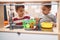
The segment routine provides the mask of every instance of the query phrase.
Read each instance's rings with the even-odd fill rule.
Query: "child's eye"
[[[20,10],[20,12],[23,12],[23,10]]]

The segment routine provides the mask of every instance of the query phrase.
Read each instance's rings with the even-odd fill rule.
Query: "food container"
[[[41,25],[42,28],[52,28],[53,26],[54,25],[50,22],[42,22]]]

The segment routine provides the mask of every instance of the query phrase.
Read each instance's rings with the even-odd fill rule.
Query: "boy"
[[[51,11],[51,5],[44,5],[42,6],[42,13],[43,13],[43,16],[41,18],[40,22],[42,23],[42,22],[51,22],[53,25],[52,25],[52,28],[41,28],[42,31],[53,31],[53,29],[51,29],[56,26],[56,16],[53,15],[52,13],[49,12]],[[47,25],[47,24],[46,25]],[[48,27],[48,26],[47,27]]]
[[[25,9],[24,5],[16,5],[15,8],[18,15],[18,17],[14,17],[13,20],[14,23],[16,23],[16,25],[22,25],[22,23],[23,25],[22,20],[26,19],[30,19],[30,17],[29,16],[25,16],[24,11],[24,7]]]
[[[43,18],[39,21],[41,22],[45,22],[46,21],[56,23],[56,16],[54,16],[54,15],[50,13],[51,9],[51,5],[43,5],[42,10],[43,16],[40,18]]]
[[[51,26],[55,27],[56,25],[56,16],[54,16],[54,15],[50,13],[51,9],[51,5],[43,5],[42,8],[42,12],[43,14],[40,21],[41,23],[44,22],[50,22],[54,25]],[[43,28],[40,30],[47,31],[53,31],[53,29],[51,28]],[[48,27],[48,26],[47,25],[47,27]]]

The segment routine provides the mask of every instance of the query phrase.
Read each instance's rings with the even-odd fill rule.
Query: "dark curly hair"
[[[25,6],[23,5],[15,5],[15,10],[18,10],[20,7],[25,8]]]
[[[51,5],[43,5],[46,6],[44,7],[51,8]]]

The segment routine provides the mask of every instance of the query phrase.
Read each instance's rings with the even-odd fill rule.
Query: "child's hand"
[[[39,21],[39,18],[35,18],[36,22],[37,25]]]
[[[56,27],[56,23],[53,23],[53,26]]]
[[[56,23],[52,22],[50,22],[54,25],[51,26],[56,27]]]

